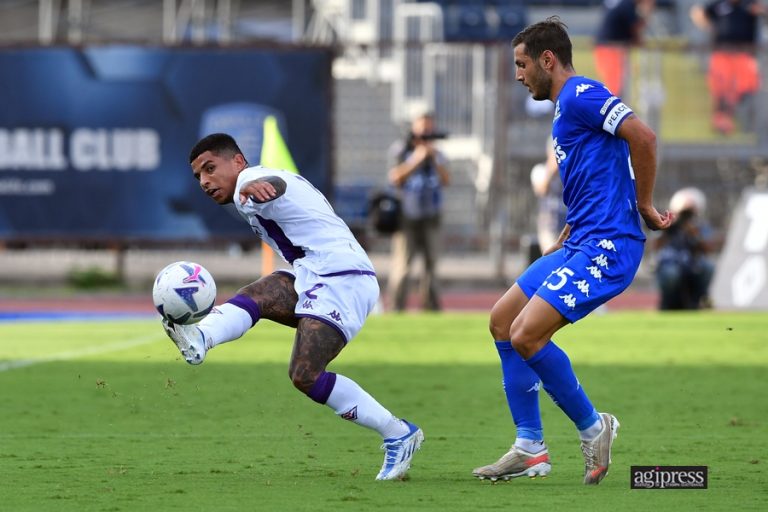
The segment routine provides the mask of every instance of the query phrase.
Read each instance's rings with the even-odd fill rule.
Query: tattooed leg
[[[396,417],[376,400],[357,383],[343,375],[324,370],[327,366],[339,353],[345,344],[342,335],[334,328],[316,319],[308,318],[300,318],[290,365],[289,373],[295,387],[305,393],[314,401],[328,406],[341,418],[376,431],[385,439],[399,439],[411,432],[409,425]],[[419,434],[419,445],[424,434]]]
[[[249,296],[259,307],[261,317],[294,328],[298,326],[298,320],[295,316],[295,308],[298,300],[298,296],[294,288],[294,278],[290,275],[278,272],[263,277],[239,290],[237,294]]]
[[[311,318],[300,318],[299,321],[289,368],[289,375],[295,387],[303,392],[308,394],[329,363],[336,357],[344,346],[345,342],[343,338],[337,330],[321,321]]]
[[[194,332],[201,331],[206,351],[218,345],[240,338],[262,318],[268,319],[290,327],[296,327],[299,323],[293,312],[298,299],[293,287],[294,278],[288,274],[276,273],[264,277],[255,282],[240,289],[237,295],[217,307],[198,324]]]

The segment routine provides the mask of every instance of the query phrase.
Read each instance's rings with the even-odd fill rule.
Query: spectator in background
[[[450,183],[450,177],[445,156],[435,146],[435,139],[445,136],[435,130],[434,115],[425,112],[412,120],[409,134],[405,140],[394,143],[390,150],[391,167],[388,176],[389,182],[399,190],[402,206],[402,220],[400,230],[393,235],[391,265],[389,279],[389,294],[392,308],[402,312],[406,307],[410,266],[416,254],[421,253],[424,259],[424,273],[422,281],[422,303],[424,309],[436,311],[441,309],[436,271],[439,247],[440,221],[442,201],[442,188]]]
[[[629,96],[625,89],[626,83],[628,59],[629,55],[628,51],[631,46],[642,44],[644,32],[655,5],[655,0],[604,0],[605,11],[597,33],[594,54],[597,76],[612,93],[625,99]]]
[[[670,200],[670,211],[676,215],[676,222],[667,230],[662,232],[655,242],[657,254],[656,276],[661,295],[660,310],[685,310],[696,309],[708,305],[708,290],[714,271],[714,265],[708,255],[716,248],[712,230],[704,218],[706,199],[702,191],[696,188],[690,187],[677,191]]]
[[[755,51],[759,33],[759,17],[767,12],[766,7],[757,0],[716,0],[704,5],[695,5],[691,8],[690,15],[694,24],[712,35],[714,47],[710,57],[708,75],[708,84],[713,102],[713,113],[712,124],[714,129],[723,134],[731,134],[736,128],[735,116],[737,108],[760,89],[760,76]],[[751,119],[747,119],[742,129],[752,130]],[[751,114],[748,107],[744,112]]]
[[[546,161],[535,165],[532,169],[530,178],[533,192],[538,199],[537,226],[537,242],[541,252],[545,252],[557,242],[562,228],[565,223],[567,211],[562,199],[563,188],[555,155],[552,138],[550,136],[546,145]]]

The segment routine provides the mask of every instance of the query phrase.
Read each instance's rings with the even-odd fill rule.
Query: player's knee
[[[523,325],[517,325],[513,324],[509,331],[509,336],[513,347],[522,357],[527,358],[530,353],[535,352],[535,349],[538,345],[540,340],[529,331],[525,329]]]
[[[511,321],[508,314],[497,304],[492,308],[489,319],[489,330],[494,340],[503,340],[507,339],[510,331],[510,325]]]
[[[289,370],[289,377],[294,387],[305,394],[309,394],[317,379],[317,375],[293,366]]]
[[[509,333],[509,322],[505,320],[498,315],[494,315],[492,311],[489,321],[489,330],[494,340],[506,340]]]

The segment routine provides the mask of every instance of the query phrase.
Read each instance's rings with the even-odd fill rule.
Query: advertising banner
[[[129,46],[106,46],[102,47],[6,49],[0,52],[0,93],[4,101],[0,113],[0,240],[180,240],[251,239],[249,227],[201,193],[189,166],[189,151],[199,138],[213,132],[228,132],[238,140],[251,165],[258,164],[263,155],[278,152],[324,193],[331,191],[331,55],[328,49],[283,47],[255,48],[160,48]],[[278,148],[264,148],[264,140],[279,144]]]
[[[751,188],[745,190],[733,213],[725,245],[719,259],[710,291],[715,307],[727,310],[768,310],[768,189]]]

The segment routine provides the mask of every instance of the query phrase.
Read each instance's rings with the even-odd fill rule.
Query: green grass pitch
[[[452,511],[497,510],[692,510],[768,510],[768,320],[765,314],[674,314],[617,312],[590,317],[561,331],[555,339],[570,355],[578,376],[598,409],[613,412],[621,422],[609,476],[596,488],[581,484],[583,468],[577,435],[567,418],[542,394],[545,431],[554,469],[547,479],[518,479],[496,485],[471,478],[472,468],[495,460],[512,442],[514,430],[500,384],[500,371],[484,314],[382,315],[373,318],[330,368],[356,380],[396,414],[420,424],[427,436],[406,481],[374,482],[382,457],[377,434],[342,421],[293,389],[286,374],[293,332],[265,321],[239,341],[216,348],[200,368],[184,364],[156,321],[28,323],[0,323],[0,509],[9,511],[386,510]],[[709,490],[630,490],[630,465],[709,465]]]

